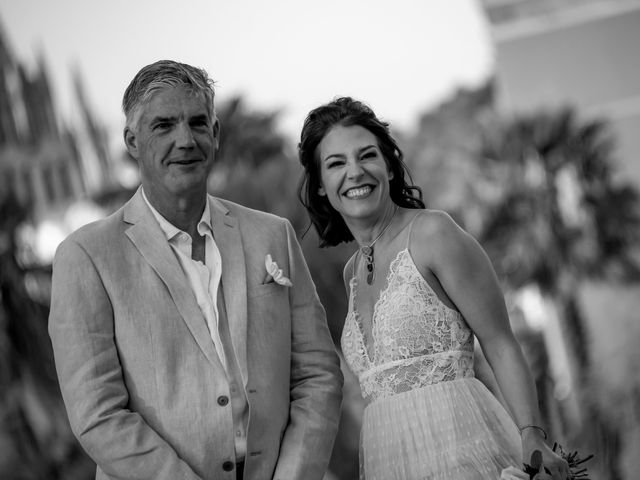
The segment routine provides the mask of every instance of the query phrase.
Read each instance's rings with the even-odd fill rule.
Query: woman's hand
[[[540,472],[534,478],[537,480],[546,480],[550,479],[557,480],[567,480],[569,477],[569,469],[568,462],[552,450],[546,442],[543,434],[541,430],[530,428],[525,428],[522,432],[522,445],[524,462],[534,467],[538,467]],[[541,465],[533,465],[532,455],[537,449],[541,454]],[[545,474],[545,469],[549,469],[550,475]]]

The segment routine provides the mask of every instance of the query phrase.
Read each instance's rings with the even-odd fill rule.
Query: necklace
[[[373,246],[382,236],[390,226],[393,220],[398,209],[396,205],[394,211],[386,226],[382,230],[378,236],[368,245],[363,246],[360,248],[363,258],[365,262],[365,267],[367,271],[367,275],[366,280],[368,285],[372,284],[375,277],[375,272],[374,251]]]

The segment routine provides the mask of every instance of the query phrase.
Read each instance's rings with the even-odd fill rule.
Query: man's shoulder
[[[287,221],[285,218],[271,213],[255,209],[224,199],[218,197],[210,196],[213,201],[218,203],[239,221],[247,221],[264,223],[266,224],[281,225]]]
[[[64,240],[67,242],[75,242],[83,245],[90,244],[97,242],[102,243],[111,241],[121,233],[124,227],[123,216],[123,212],[124,206],[106,217],[91,222],[84,225],[73,232]]]

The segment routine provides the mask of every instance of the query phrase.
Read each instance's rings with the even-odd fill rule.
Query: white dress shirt
[[[187,278],[201,310],[203,314],[218,356],[226,371],[227,367],[224,350],[219,330],[218,321],[217,295],[221,277],[221,258],[219,250],[214,240],[210,217],[210,207],[207,199],[203,214],[197,226],[197,230],[200,235],[205,237],[205,263],[192,259],[192,239],[189,234],[177,228],[163,217],[150,203],[142,189],[143,197],[166,236],[169,243],[176,255]]]
[[[233,413],[236,456],[237,461],[244,459],[246,452],[246,428],[248,413],[247,400],[243,389],[238,387],[242,384],[239,372],[230,365],[227,361],[220,331],[218,306],[217,302],[221,276],[222,265],[220,252],[213,238],[209,200],[207,199],[203,214],[197,226],[197,230],[200,235],[205,237],[205,263],[192,259],[192,239],[190,235],[176,227],[167,220],[151,205],[142,188],[142,196],[165,234],[168,242],[176,255],[199,305],[204,317],[218,356],[226,372],[229,383]],[[228,347],[230,355],[235,355],[230,340]]]

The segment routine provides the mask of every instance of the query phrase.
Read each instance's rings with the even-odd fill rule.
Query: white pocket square
[[[284,275],[282,269],[279,268],[276,262],[273,261],[271,255],[267,254],[265,258],[265,265],[267,273],[273,277],[274,281],[280,285],[291,287],[292,283],[289,278]]]

